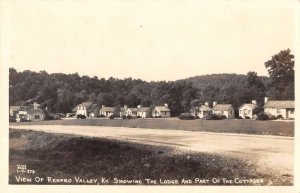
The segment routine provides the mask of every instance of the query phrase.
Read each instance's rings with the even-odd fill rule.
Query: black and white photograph
[[[299,151],[297,124],[298,109],[296,103],[296,58],[299,46],[299,1],[269,0],[258,1],[224,0],[174,0],[124,0],[4,0],[0,2],[1,86],[4,90],[1,95],[1,114],[3,125],[1,133],[1,150],[4,154],[1,169],[5,172],[1,176],[6,192],[41,191],[59,191],[72,192],[111,190],[127,192],[127,188],[140,188],[139,191],[149,192],[156,187],[156,191],[166,192],[175,188],[179,191],[211,191],[213,187],[224,193],[237,187],[250,192],[251,188],[263,188],[264,192],[299,192],[297,183],[298,167],[297,159]]]

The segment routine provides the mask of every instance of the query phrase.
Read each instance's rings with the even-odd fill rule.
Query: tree
[[[292,55],[290,49],[286,49],[288,50],[283,50],[276,54],[269,60],[265,62],[265,66],[267,69],[271,79],[271,81],[269,85],[268,96],[269,96],[273,99],[290,100],[294,100],[294,63],[295,63],[294,59],[294,55]]]

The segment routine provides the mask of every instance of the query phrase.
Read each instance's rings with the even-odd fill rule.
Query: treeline
[[[54,73],[49,75],[46,71],[35,72],[27,70],[19,72],[13,68],[9,68],[9,101],[10,105],[20,105],[35,101],[39,102],[42,106],[52,112],[71,112],[76,105],[84,101],[90,101],[101,105],[112,106],[122,106],[126,104],[130,107],[136,107],[137,105],[148,106],[161,105],[167,102],[172,112],[172,116],[176,116],[183,112],[188,112],[191,107],[206,102],[231,103],[236,108],[243,104],[252,100],[257,100],[259,104],[262,104],[263,97],[267,95],[272,98],[277,99],[294,99],[294,89],[290,70],[289,74],[288,84],[286,78],[276,79],[276,75],[268,77],[260,77],[254,72],[249,72],[248,75],[226,74],[219,74],[199,76],[177,81],[172,81],[148,82],[138,79],[126,78],[128,79],[122,79],[111,78],[107,79],[95,77],[83,76],[79,76],[78,73],[70,74]]]

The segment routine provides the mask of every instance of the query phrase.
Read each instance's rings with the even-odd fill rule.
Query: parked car
[[[86,116],[84,115],[79,114],[78,116],[77,114],[77,119],[86,119]]]
[[[179,115],[181,116],[177,117],[182,120],[192,120],[196,119],[196,117],[188,113],[183,113]]]

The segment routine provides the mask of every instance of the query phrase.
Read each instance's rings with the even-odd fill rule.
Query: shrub
[[[127,119],[131,119],[134,118],[130,115],[127,115],[126,117]]]
[[[226,119],[228,118],[224,115],[219,115],[220,119],[223,120],[221,119]]]
[[[177,117],[182,120],[194,120],[195,118],[196,117],[188,113],[183,113],[179,115],[181,116]]]
[[[126,115],[122,115],[122,119],[126,119]]]
[[[137,118],[141,118],[141,116],[137,116]]]
[[[283,116],[281,115],[277,115],[276,119],[283,119]]]
[[[110,119],[114,119],[116,117],[114,115],[110,115],[109,118]]]
[[[257,114],[257,120],[269,120],[269,116],[265,113],[263,112],[261,112]]]
[[[106,116],[102,114],[97,117],[103,118]]]
[[[250,119],[250,117],[248,116],[246,116],[245,119]]]
[[[240,116],[238,116],[237,119],[244,119]]]
[[[224,115],[219,115],[213,114],[212,117],[213,120],[220,120],[228,118]]]
[[[86,116],[81,114],[79,114],[78,116],[77,114],[77,119],[86,119]]]

